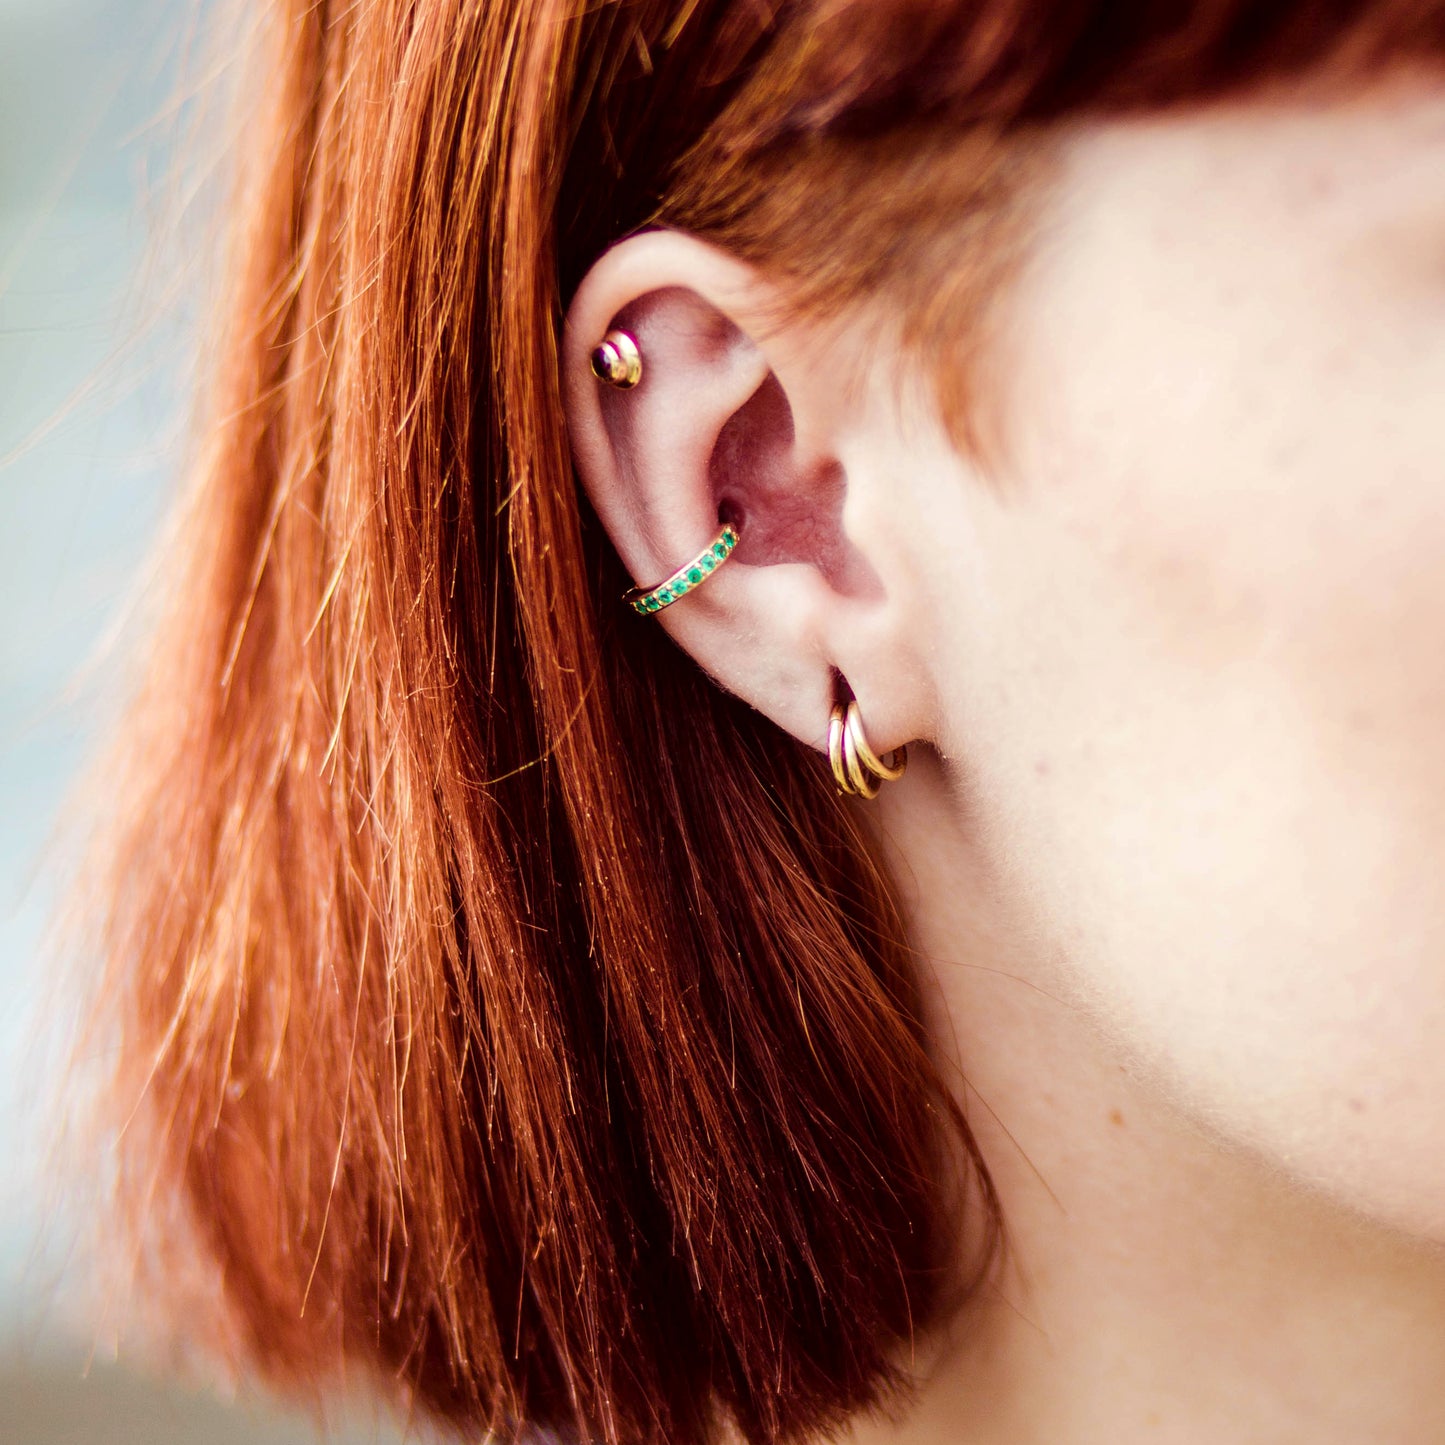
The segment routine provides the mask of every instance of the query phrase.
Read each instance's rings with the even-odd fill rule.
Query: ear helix
[[[905,746],[894,749],[886,763],[871,747],[864,732],[858,703],[853,700],[834,702],[828,726],[828,751],[834,778],[841,793],[871,799],[877,796],[883,782],[902,778],[908,760]],[[631,588],[621,600],[640,615],[652,615],[675,603],[713,575],[732,555],[742,536],[737,522],[726,522],[698,554],[654,586]],[[625,331],[611,329],[591,352],[590,367],[597,379],[622,391],[635,387],[642,377],[642,357],[635,338]]]
[[[734,522],[726,522],[698,553],[656,585],[631,588],[621,600],[641,615],[651,615],[673,604],[705,581],[729,559],[741,538],[740,526]],[[600,380],[621,390],[629,390],[637,384],[642,374],[642,359],[636,339],[627,332],[613,329],[609,331],[591,353],[590,364],[594,375]]]

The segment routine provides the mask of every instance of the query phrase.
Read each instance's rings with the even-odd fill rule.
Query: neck
[[[936,762],[926,754],[876,817],[886,835],[923,971],[934,1025],[968,1081],[959,1092],[1001,1197],[1008,1245],[995,1277],[940,1343],[915,1398],[895,1420],[866,1420],[854,1428],[855,1445],[1019,1445],[1150,1439],[1177,1445],[1295,1441],[1391,1444],[1445,1438],[1445,1393],[1439,1388],[1445,1343],[1445,1261],[1422,1245],[1388,1233],[1291,1184],[1282,1173],[1189,1122],[1145,1079],[1131,1075],[1094,1022],[1065,998],[1058,971],[1030,954],[1028,919],[1010,905],[952,819],[958,816]]]

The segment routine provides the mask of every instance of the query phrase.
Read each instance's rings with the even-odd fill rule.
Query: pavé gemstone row
[[[658,611],[677,600],[706,579],[730,554],[739,542],[738,530],[730,524],[725,526],[707,549],[656,587],[642,594],[630,597],[630,606],[640,614],[647,615]]]

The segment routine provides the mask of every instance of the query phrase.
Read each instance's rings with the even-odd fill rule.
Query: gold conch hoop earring
[[[590,363],[594,376],[618,389],[626,390],[636,386],[642,375],[642,358],[635,338],[625,331],[611,330],[591,352]]]
[[[887,761],[879,757],[868,742],[863,729],[860,710],[856,700],[834,702],[827,729],[829,758],[835,781],[841,793],[871,799],[877,796],[883,781],[895,781],[903,776],[907,762],[907,746],[901,746],[891,752]]]
[[[702,551],[659,583],[649,587],[634,587],[624,594],[622,601],[638,614],[651,615],[671,605],[699,586],[729,559],[742,537],[739,523],[725,522]]]

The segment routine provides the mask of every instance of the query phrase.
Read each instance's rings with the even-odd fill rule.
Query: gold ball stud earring
[[[611,329],[592,351],[590,361],[592,371],[597,378],[619,389],[629,389],[637,385],[642,376],[642,360],[635,338],[625,331]]]

